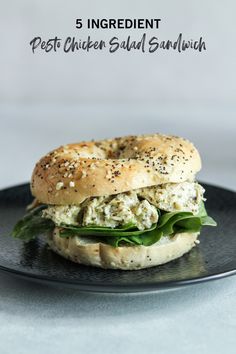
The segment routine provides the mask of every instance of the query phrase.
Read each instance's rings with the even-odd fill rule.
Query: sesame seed
[[[63,182],[58,182],[56,185],[56,190],[61,190],[63,188],[64,184]]]

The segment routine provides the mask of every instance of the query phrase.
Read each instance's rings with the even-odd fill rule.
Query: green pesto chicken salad
[[[200,232],[203,225],[216,226],[216,222],[207,214],[204,204],[204,189],[198,182],[183,182],[181,183],[168,183],[160,185],[138,189],[119,194],[99,197],[91,197],[87,199],[79,205],[44,205],[36,202],[31,209],[15,226],[13,230],[13,236],[28,241],[41,234],[52,232],[55,227],[59,228],[60,232],[60,237],[64,238],[78,236],[93,238],[99,242],[107,243],[115,247],[127,245],[140,245],[149,246],[159,241],[161,237],[170,236],[180,232]]]

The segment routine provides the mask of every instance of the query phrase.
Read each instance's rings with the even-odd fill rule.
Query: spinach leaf
[[[187,232],[191,233],[196,232],[200,232],[201,228],[205,225],[212,226],[216,226],[216,222],[212,218],[208,216],[198,217],[200,216],[195,216],[191,213],[187,212],[175,212],[171,213],[166,213],[161,216],[158,223],[156,227],[151,230],[147,230],[147,232],[138,235],[126,237],[125,233],[119,237],[112,237],[106,238],[106,242],[116,247],[124,243],[135,245],[140,245],[149,246],[159,241],[162,236],[166,236],[173,235],[177,233],[182,233]]]
[[[101,236],[110,236],[115,237],[120,236],[124,237],[125,236],[137,236],[146,233],[155,229],[157,225],[155,224],[154,223],[150,229],[140,230],[138,230],[136,226],[132,226],[121,229],[117,228],[111,228],[89,227],[79,227],[68,225],[62,225],[62,229],[63,228],[60,232],[60,236],[62,237],[66,237],[76,235],[76,234],[80,235]]]
[[[55,227],[54,223],[50,220],[48,219],[42,218],[42,210],[46,208],[48,206],[43,205],[34,209],[30,212],[25,215],[22,219],[18,221],[14,228],[12,232],[12,236],[23,240],[28,241],[40,234],[46,232],[51,231]]]

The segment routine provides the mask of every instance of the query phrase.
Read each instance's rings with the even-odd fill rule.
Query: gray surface
[[[208,353],[235,353],[236,337],[236,277],[229,278],[164,293],[133,295],[106,295],[81,293],[75,290],[49,287],[30,283],[0,273],[0,350],[1,354],[20,353],[150,353]],[[134,105],[88,106],[51,106],[0,106],[1,125],[0,138],[1,144],[0,157],[3,168],[0,177],[0,185],[3,187],[28,180],[35,160],[48,150],[60,144],[85,138],[98,137],[120,134],[159,131],[169,132],[182,135],[193,140],[200,149],[204,159],[204,167],[200,177],[205,181],[236,189],[235,179],[236,165],[234,153],[236,147],[235,138],[235,127],[233,111],[226,107],[218,108],[189,108]]]
[[[1,353],[90,353],[207,353],[235,353],[235,331],[236,283],[234,277],[166,293],[139,295],[108,295],[86,294],[71,290],[34,285],[30,283],[1,276]]]

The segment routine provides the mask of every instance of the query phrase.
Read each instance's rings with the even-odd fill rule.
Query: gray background
[[[13,103],[52,102],[60,103],[97,102],[151,102],[169,105],[177,103],[202,105],[206,104],[217,105],[224,103],[230,105],[235,103],[235,63],[236,59],[235,36],[235,1],[231,0],[220,1],[206,0],[193,1],[185,0],[174,1],[170,0],[161,1],[117,0],[82,1],[72,0],[68,2],[64,0],[36,0],[6,1],[1,0],[0,23],[1,48],[0,65],[1,80],[0,93],[0,100]],[[58,53],[44,53],[32,54],[29,43],[34,36],[41,36],[46,39],[57,35],[62,37],[73,36],[85,39],[89,33],[93,39],[111,38],[114,34],[121,38],[126,38],[129,34],[136,39],[140,39],[143,30],[104,30],[97,31],[75,30],[75,18],[161,18],[160,29],[147,32],[162,39],[176,39],[181,31],[187,39],[197,39],[202,35],[207,45],[207,51],[200,53],[192,51],[181,53],[166,51],[149,54],[120,52],[110,55],[105,52],[68,54]]]
[[[236,51],[234,43],[235,31],[234,15],[236,9],[234,1],[147,1],[83,1],[9,1],[0,1],[0,38],[1,42],[0,69],[0,155],[1,165],[0,184],[1,188],[28,181],[35,162],[40,156],[58,145],[78,140],[139,133],[160,132],[176,134],[189,138],[199,149],[203,159],[203,168],[199,175],[200,180],[236,190],[235,174],[236,176],[235,67]],[[19,353],[158,353],[234,353],[236,342],[235,336],[236,322],[236,282],[234,277],[170,292],[141,295],[110,295],[84,294],[74,290],[36,285],[0,274],[0,350],[2,354]],[[120,53],[113,56],[102,53],[79,54],[71,55],[31,54],[28,43],[36,35],[50,37],[50,35],[80,35],[74,28],[75,17],[156,17],[162,19],[161,27],[157,34],[164,38],[174,38],[182,31],[186,37],[203,36],[207,42],[207,51],[203,53],[162,53],[150,55]],[[93,32],[96,37],[110,37],[114,32]],[[128,31],[122,31],[122,36],[127,37]],[[81,31],[81,37],[86,37],[86,31]],[[139,38],[139,34],[134,31],[133,36]]]

